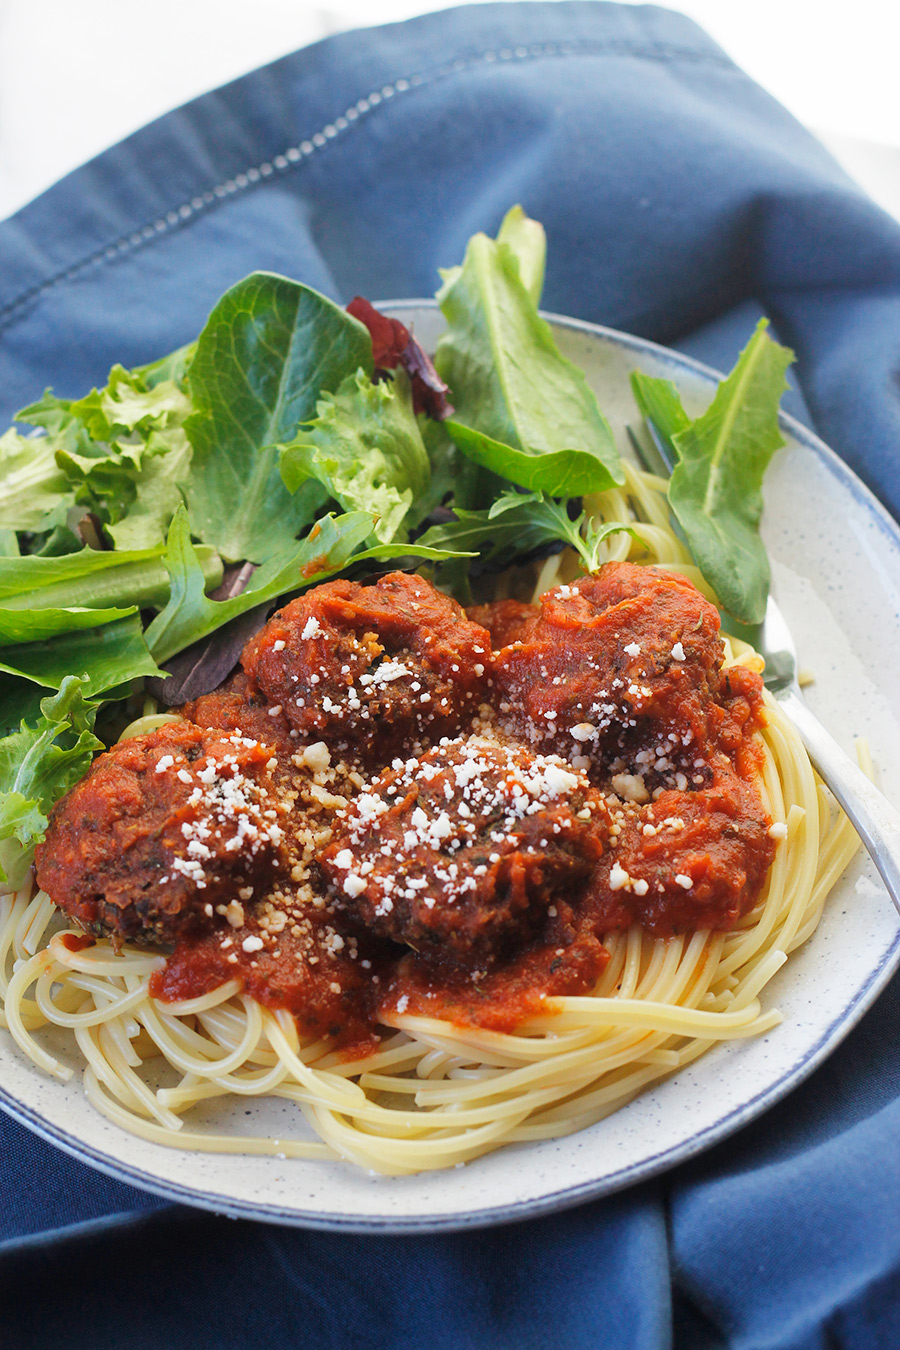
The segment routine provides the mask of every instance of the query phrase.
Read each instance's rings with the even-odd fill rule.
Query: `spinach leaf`
[[[535,274],[509,244],[478,233],[469,242],[463,264],[443,274],[444,284],[436,297],[449,326],[438,344],[435,363],[441,377],[447,381],[456,410],[456,422],[484,434],[490,440],[532,456],[574,450],[597,461],[597,479],[605,488],[624,481],[612,432],[582,372],[560,353],[548,324],[539,316],[534,298]],[[485,478],[461,505],[474,506],[476,494],[488,500],[498,485]],[[521,224],[507,230],[507,238],[524,230]],[[523,282],[523,266],[532,291]]]
[[[672,431],[678,411],[666,426],[677,456],[668,491],[669,502],[703,575],[713,589],[722,607],[739,622],[750,625],[763,621],[770,578],[768,557],[758,531],[763,505],[761,489],[764,473],[774,453],[784,442],[778,426],[778,408],[792,351],[774,342],[766,332],[767,321],[762,319],[730,375],[721,382],[709,408],[697,419]]]
[[[86,684],[82,678],[68,674],[56,695],[42,699],[40,706],[41,714],[33,727],[23,722],[19,729],[0,739],[0,877],[16,886],[22,885],[33,856],[34,845],[44,838],[51,808],[88,770],[94,753],[103,745],[92,732],[97,707],[85,700]]]
[[[186,497],[196,536],[215,547],[226,560],[263,562],[284,550],[313,519],[321,504],[321,489],[313,482],[291,496],[279,473],[279,446],[295,437],[299,425],[315,417],[317,400],[359,369],[372,374],[371,340],[365,327],[321,294],[304,285],[267,273],[254,273],[227,292],[215,306],[199,339],[187,378],[196,412],[185,423],[194,453]]]
[[[376,516],[374,535],[382,543],[404,538],[403,521],[414,501],[424,494],[429,484],[429,459],[413,409],[409,378],[399,369],[393,379],[374,384],[361,370],[345,379],[334,394],[327,394],[317,403],[317,419],[281,450],[281,476],[291,493],[311,477],[317,479],[345,510],[361,509]]]

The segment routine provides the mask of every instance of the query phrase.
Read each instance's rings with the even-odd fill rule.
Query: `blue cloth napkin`
[[[809,135],[686,18],[658,8],[575,2],[476,6],[328,39],[191,103],[106,152],[0,226],[0,409],[4,420],[45,386],[76,395],[104,377],[112,361],[145,362],[193,337],[220,291],[255,267],[288,272],[340,298],[428,295],[475,229],[493,230],[514,201],[546,224],[551,247],[545,307],[646,335],[727,367],[761,309],[798,353],[796,407],[896,512],[900,514],[900,227],[871,203]],[[412,1348],[609,1347],[618,1350],[822,1350],[900,1346],[900,988],[895,981],[840,1049],[807,1083],[750,1127],[689,1165],[607,1200],[507,1228],[423,1237],[348,1237],[230,1221],[162,1202],[90,1170],[0,1118],[0,1340],[13,1347],[323,1347]]]

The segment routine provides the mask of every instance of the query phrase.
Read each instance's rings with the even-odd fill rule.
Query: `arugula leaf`
[[[331,514],[321,517],[307,537],[271,559],[256,570],[249,585],[239,594],[227,600],[212,601],[203,593],[202,576],[185,511],[179,510],[170,526],[166,564],[172,577],[170,602],[148,627],[145,637],[154,656],[160,663],[254,607],[325,579],[344,568],[349,562],[415,556],[438,562],[457,555],[455,550],[403,543],[378,545],[357,553],[358,547],[373,533],[374,518],[370,512],[357,511],[336,517]]]
[[[778,426],[778,406],[793,352],[770,339],[763,318],[730,375],[722,381],[706,413],[671,435],[678,459],[669,484],[669,502],[702,573],[725,610],[743,624],[756,624],[764,618],[770,578],[768,556],[758,533],[763,504],[761,489],[764,473],[776,449],[785,443]]]
[[[185,424],[194,450],[191,478],[184,490],[196,535],[214,546],[227,561],[264,562],[292,543],[321,506],[321,491],[312,483],[292,497],[280,478],[278,445],[291,441],[300,425],[315,417],[317,400],[359,369],[372,374],[371,340],[365,327],[317,291],[282,277],[259,271],[236,285],[219,300],[200,336],[187,378],[196,411]]]
[[[311,477],[321,482],[345,510],[362,509],[376,516],[374,534],[382,544],[403,536],[403,521],[413,502],[428,489],[429,460],[412,404],[410,381],[399,369],[394,378],[374,384],[361,370],[345,379],[334,394],[326,394],[317,404],[317,419],[298,434],[297,438],[282,448],[280,466],[285,485],[291,493]]]
[[[569,517],[566,503],[554,500],[540,493],[525,494],[508,492],[502,494],[487,511],[456,510],[456,520],[432,527],[421,536],[420,543],[436,548],[462,550],[482,550],[486,562],[505,565],[547,543],[558,540],[577,550],[587,572],[595,571],[602,563],[601,546],[611,534],[625,531],[640,540],[640,532],[627,523],[609,522],[594,526],[584,512],[575,521]]]
[[[43,437],[26,437],[11,429],[0,437],[0,529],[39,532],[46,528],[46,518],[54,509],[74,503],[74,495],[65,474],[58,467],[53,449]]]
[[[435,363],[439,373],[449,384],[458,422],[505,446],[533,456],[575,450],[597,461],[597,474],[604,488],[624,481],[613,435],[582,372],[563,356],[556,345],[549,325],[539,316],[534,298],[521,278],[523,265],[532,289],[536,284],[533,267],[522,261],[510,245],[477,233],[469,242],[462,266],[443,273],[444,284],[436,297],[449,326],[438,344]],[[482,480],[476,490],[484,499],[496,485]],[[522,235],[524,224],[508,227],[507,238]]]
[[[510,482],[534,491],[541,491],[556,497],[575,497],[609,488],[609,472],[594,455],[576,450],[564,450],[537,455],[532,455],[499,442],[452,419],[447,419],[443,424],[453,441],[466,457]]]
[[[22,884],[33,857],[34,845],[43,840],[52,806],[88,771],[94,754],[103,745],[93,733],[96,706],[87,702],[85,680],[69,674],[63,681],[58,693],[41,701],[41,716],[33,727],[22,722],[20,729],[0,739],[0,876],[15,886]]]
[[[66,632],[50,638],[0,648],[0,670],[47,688],[59,688],[73,671],[83,672],[86,679],[85,694],[91,696],[117,688],[135,678],[160,673],[145,641],[139,616],[135,613],[91,629]]]

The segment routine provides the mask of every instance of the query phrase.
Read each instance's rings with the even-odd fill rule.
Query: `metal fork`
[[[848,816],[873,860],[896,907],[900,912],[900,814],[834,739],[809,708],[801,693],[797,677],[796,651],[789,626],[771,593],[767,601],[765,617],[754,643],[765,661],[764,684],[797,731],[815,768]],[[667,445],[649,419],[646,424],[652,447],[629,426],[628,432],[639,459],[649,471],[669,476],[672,468]]]

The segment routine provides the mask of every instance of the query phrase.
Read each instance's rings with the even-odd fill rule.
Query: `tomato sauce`
[[[540,1011],[549,996],[590,992],[608,961],[603,935],[636,923],[655,936],[731,927],[757,903],[776,848],[757,785],[762,761],[753,733],[763,722],[761,680],[742,666],[723,671],[717,612],[685,579],[660,569],[610,563],[599,572],[548,593],[537,607],[507,600],[466,613],[419,578],[393,574],[368,587],[340,581],[316,588],[275,615],[244,651],[243,669],[219,690],[184,707],[183,733],[161,730],[101,757],[91,774],[90,801],[112,801],[108,785],[130,772],[127,820],[141,820],[148,800],[154,819],[136,834],[135,869],[141,893],[128,894],[120,860],[76,810],[78,788],[56,809],[39,862],[48,879],[89,864],[92,932],[115,898],[122,931],[170,944],[166,964],[151,980],[158,998],[186,1001],[234,979],[261,1004],[290,1011],[305,1038],[324,1039],[352,1058],[377,1047],[387,1024],[405,1012],[507,1032]],[[153,868],[173,870],[171,854],[195,771],[178,760],[178,747],[194,738],[212,757],[224,745],[243,772],[264,774],[259,829],[277,807],[279,846],[259,849],[259,866],[227,832],[207,841],[209,880],[193,899],[179,874],[178,924],[158,911]],[[228,888],[222,857],[241,886]]]

